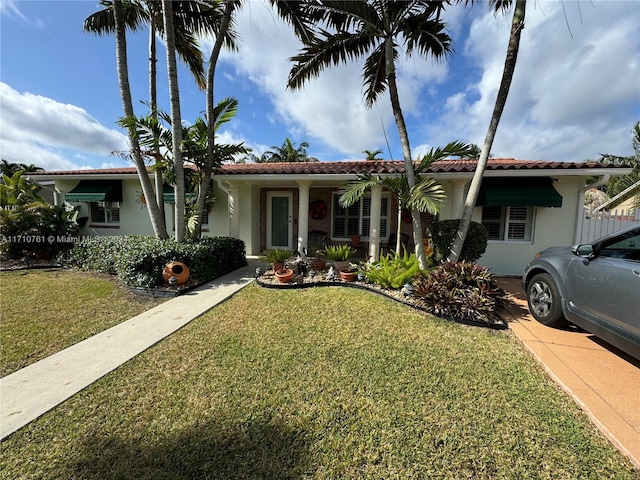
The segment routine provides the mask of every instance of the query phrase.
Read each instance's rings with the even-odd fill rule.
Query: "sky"
[[[527,160],[582,161],[596,158],[603,153],[625,156],[633,154],[631,128],[640,118],[640,2],[636,0],[529,0],[514,79],[492,150],[492,156]],[[0,153],[3,159],[17,163],[35,164],[47,170],[60,170],[130,166],[131,162],[113,153],[129,150],[126,134],[116,123],[123,114],[116,72],[115,37],[87,34],[81,29],[85,18],[99,9],[98,1],[22,1],[0,0]],[[241,44],[238,52],[223,52],[216,73],[216,100],[232,95],[239,100],[239,114],[218,132],[218,143],[244,142],[258,156],[289,138],[296,144],[309,143],[308,154],[322,161],[363,160],[363,150],[383,150],[383,159],[403,159],[388,94],[383,94],[372,109],[365,108],[361,75],[362,61],[328,69],[296,92],[285,88],[292,58],[301,46],[287,25],[282,22],[264,0],[247,0],[236,20]],[[456,52],[444,62],[401,55],[398,64],[399,91],[414,158],[454,140],[483,144],[504,65],[511,15],[494,15],[484,0],[472,7],[450,6],[445,18]],[[129,73],[136,115],[147,115],[148,83],[148,35],[146,31],[128,34]],[[187,125],[204,114],[206,97],[180,63],[181,116]],[[159,107],[170,112],[164,47],[158,50]],[[204,37],[200,43],[207,59],[213,42]]]

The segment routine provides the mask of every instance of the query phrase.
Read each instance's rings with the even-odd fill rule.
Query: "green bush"
[[[409,255],[405,249],[404,256],[396,256],[391,254],[381,257],[380,261],[369,267],[364,271],[366,279],[370,282],[389,288],[398,289],[409,282],[421,271],[417,257],[413,254]]]
[[[73,244],[70,237],[78,237],[79,226],[73,219],[76,213],[75,209],[69,209],[59,206],[55,206],[45,202],[33,202],[29,203],[10,206],[0,209],[0,229],[2,236],[1,250],[10,256],[15,257],[46,252],[53,255],[60,251],[70,248]]]
[[[428,312],[440,317],[466,321],[470,320],[493,324],[501,321],[499,314],[506,306],[506,293],[496,285],[489,270],[476,264],[467,262],[446,262],[427,273],[418,275],[413,282],[415,293],[421,306]]]
[[[83,269],[94,270],[117,275],[125,285],[138,288],[152,288],[162,283],[162,271],[170,261],[184,262],[190,269],[190,277],[199,282],[211,280],[246,265],[245,245],[241,240],[225,237],[208,237],[183,243],[177,243],[172,240],[161,240],[154,237],[140,236],[125,236],[121,237],[94,237],[76,244],[74,248],[62,255],[59,260],[64,266],[75,266]]]
[[[447,259],[456,235],[460,221],[459,218],[454,220],[443,220],[432,223],[429,228],[431,235],[434,251],[436,258],[443,260]],[[458,261],[476,262],[486,250],[487,245],[488,233],[485,227],[479,223],[472,221]]]

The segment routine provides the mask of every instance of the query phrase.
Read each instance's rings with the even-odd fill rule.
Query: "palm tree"
[[[134,113],[129,82],[126,45],[125,18],[121,0],[114,0],[113,9],[115,25],[116,47],[117,70],[123,108],[125,117],[133,117]],[[128,129],[129,142],[132,148],[132,156],[140,181],[143,193],[147,201],[150,218],[155,235],[162,239],[168,238],[163,218],[156,201],[149,201],[154,198],[154,191],[141,154],[139,144],[133,127]]]
[[[173,21],[172,0],[162,0],[163,19],[165,32],[167,65],[171,110],[174,163],[173,161],[175,184],[175,240],[183,243],[185,236],[185,196],[183,155],[181,147],[182,139],[182,128],[176,57],[175,33]]]
[[[640,122],[636,122],[631,131],[633,136],[632,143],[634,154],[630,156],[623,157],[610,154],[602,154],[598,160],[599,163],[619,163],[631,166],[633,169],[631,173],[627,175],[611,178],[606,185],[606,193],[611,198],[625,191],[625,197],[636,196],[635,204],[640,205],[640,192],[637,185],[640,180]]]
[[[0,174],[11,176],[18,171],[22,171],[25,173],[29,173],[43,171],[45,169],[34,164],[12,163],[2,158],[0,165]]]
[[[262,154],[262,156],[258,159],[258,163],[274,163],[297,162],[314,162],[318,161],[316,158],[308,156],[307,151],[309,144],[308,142],[301,142],[299,146],[296,148],[295,144],[287,137],[280,147],[272,146],[270,150]]]
[[[398,1],[389,0],[365,1],[341,1],[320,0],[305,5],[309,16],[333,31],[321,29],[316,37],[293,58],[294,65],[290,72],[288,83],[289,88],[301,88],[310,78],[318,76],[326,67],[365,57],[363,72],[366,105],[370,108],[384,91],[388,90],[393,112],[401,143],[409,188],[413,189],[417,185],[409,139],[402,111],[396,81],[396,62],[400,54],[399,49],[402,44],[407,55],[411,55],[414,51],[425,57],[430,55],[436,59],[444,59],[452,50],[452,43],[440,18],[445,3],[422,0]],[[427,267],[422,240],[422,227],[418,210],[413,208],[413,236],[421,268]]]
[[[0,206],[6,207],[8,206],[25,205],[32,202],[46,202],[37,192],[41,189],[38,185],[23,176],[26,170],[16,170],[11,175],[2,173],[1,177],[0,188]]]
[[[364,153],[366,157],[364,158],[369,161],[379,160],[381,160],[377,158],[378,155],[383,153],[382,150],[378,149],[374,151],[368,150],[365,149],[362,153]]]
[[[502,78],[496,98],[494,108],[486,136],[468,193],[466,198],[462,216],[457,233],[448,258],[449,261],[458,261],[471,221],[483,177],[500,119],[505,106],[516,65],[519,48],[521,33],[524,26],[526,7],[526,0],[516,0]],[[489,5],[494,7],[496,11],[508,8],[513,0],[489,0]]]
[[[413,189],[409,187],[407,172],[393,176],[381,177],[380,175],[360,174],[356,180],[347,183],[342,189],[339,201],[342,206],[349,207],[362,198],[367,190],[376,185],[380,186],[391,192],[397,200],[397,242],[395,248],[397,256],[401,254],[401,221],[403,208],[436,214],[440,211],[444,204],[446,197],[444,190],[441,185],[437,184],[433,178],[426,176],[421,176],[433,162],[452,156],[464,156],[470,153],[471,146],[463,142],[451,142],[442,148],[432,149],[424,155],[421,161],[415,168],[415,173],[417,177],[417,182]]]
[[[218,2],[211,0],[197,2],[179,1],[173,2],[176,50],[180,58],[186,63],[200,88],[204,88],[205,82],[202,52],[199,49],[195,34],[216,32],[219,21]],[[156,1],[130,1],[123,4],[126,28],[136,31],[146,24],[149,28],[149,107],[152,115],[157,115],[157,78],[156,69],[157,59],[156,34],[164,35],[164,28],[161,4]],[[87,17],[82,28],[87,32],[98,34],[112,34],[115,28],[113,10],[113,0],[102,0],[98,3],[105,8]],[[156,200],[164,225],[164,206],[162,190],[164,168],[160,162],[154,165]],[[156,153],[155,158],[160,158],[157,145],[154,149]]]

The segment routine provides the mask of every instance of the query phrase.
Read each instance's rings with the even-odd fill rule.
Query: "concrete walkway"
[[[186,294],[179,296],[133,318],[0,379],[0,439],[4,438],[56,406],[97,380],[203,314],[253,281],[257,264],[255,260],[248,259],[249,265],[206,284]]]
[[[640,362],[587,332],[575,328],[557,329],[544,326],[535,320],[529,313],[525,296],[521,288],[519,279],[499,279],[500,286],[511,293],[516,305],[511,311],[512,317],[510,326],[513,331],[559,386],[565,390],[618,449],[629,458],[636,468],[640,468]]]

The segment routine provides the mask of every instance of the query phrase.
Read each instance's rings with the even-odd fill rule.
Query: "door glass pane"
[[[289,199],[286,197],[272,197],[272,227],[271,234],[272,232],[271,244],[275,246],[288,246],[289,242],[288,243],[289,211]]]

